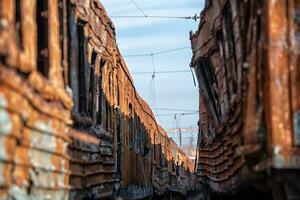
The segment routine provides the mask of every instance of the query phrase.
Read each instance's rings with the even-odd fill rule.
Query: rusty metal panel
[[[198,31],[191,35],[191,40],[193,52],[192,65],[196,72],[199,82],[200,101],[199,106],[199,137],[196,170],[198,183],[209,187],[216,191],[224,193],[229,190],[240,190],[234,186],[246,181],[249,185],[258,185],[265,181],[272,179],[268,185],[270,194],[275,181],[285,173],[289,174],[299,169],[299,91],[298,82],[299,72],[298,53],[299,55],[298,32],[299,21],[298,17],[299,1],[247,1],[225,0],[223,1],[206,1],[206,6],[201,14],[201,20]],[[215,123],[217,116],[221,119],[219,123]],[[264,176],[261,180],[257,172]],[[287,196],[291,195],[290,191],[286,190]],[[287,186],[287,182],[281,181],[283,185]],[[274,167],[279,171],[273,172]],[[216,109],[211,108],[214,104]],[[207,76],[210,72],[213,75]]]

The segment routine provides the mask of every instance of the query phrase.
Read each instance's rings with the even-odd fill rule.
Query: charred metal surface
[[[201,21],[197,32],[191,34],[191,40],[193,52],[192,65],[196,72],[199,84],[200,102],[199,108],[200,112],[198,150],[196,161],[197,182],[202,186],[208,186],[214,191],[223,193],[236,192],[241,188],[244,183],[254,185],[262,190],[271,192],[278,183],[275,177],[282,177],[281,170],[292,171],[293,176],[300,180],[299,143],[299,74],[299,1],[245,1],[227,0],[213,1],[207,0],[204,9],[201,14]],[[295,193],[287,188],[283,189],[286,199],[294,198]],[[279,183],[280,187],[295,187],[296,181],[287,184],[286,180]],[[297,187],[296,193],[299,199],[299,188]],[[271,179],[270,184],[261,184],[266,182]]]
[[[116,45],[115,29],[99,0],[0,0],[0,199],[99,199],[108,198],[113,199],[119,195],[126,199],[139,199],[154,196],[160,197],[168,192],[178,193],[184,196],[193,188],[193,164],[179,147],[169,138],[164,130],[158,125],[150,108],[138,95],[125,63]]]

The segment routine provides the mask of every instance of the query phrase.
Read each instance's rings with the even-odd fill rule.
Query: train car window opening
[[[91,118],[94,120],[94,116],[93,112],[94,114],[96,107],[95,109],[94,99],[95,101],[95,97],[96,91],[95,93],[96,82],[95,84],[96,79],[95,70],[95,66],[91,65],[93,66],[90,66],[90,84],[89,89],[88,106],[88,113],[89,113]]]
[[[105,128],[109,129],[109,103],[107,99],[105,101],[105,114],[104,112],[105,116]]]
[[[241,29],[242,37],[244,34],[245,38],[246,38],[249,30],[251,26],[250,25],[251,18],[253,10],[251,9],[252,5],[251,7],[252,2],[250,1],[245,2],[247,3],[241,4],[241,7],[243,4],[243,12],[240,13],[243,13],[242,20],[240,20],[241,24]],[[242,44],[245,50],[243,52],[243,57],[246,58],[247,54],[252,50],[247,48],[250,48],[247,45],[247,39],[244,39],[242,40]]]
[[[115,98],[113,96],[112,90],[113,86],[112,73],[113,72],[109,72],[108,79],[108,86],[109,90],[108,93],[109,91],[109,95],[111,98]]]
[[[64,73],[67,73],[67,80],[69,81],[68,84],[72,90],[73,95],[74,106],[72,112],[72,114],[79,114],[79,104],[78,99],[79,101],[78,92],[78,65],[77,60],[78,62],[77,56],[78,52],[77,36],[76,23],[74,9],[72,9],[71,5],[67,3],[67,36],[68,40],[67,41],[67,46],[69,47],[67,50],[67,61],[69,66],[68,67],[67,71],[64,71]]]
[[[116,82],[117,82],[116,90],[116,94],[117,104],[120,108],[120,93],[119,86],[118,82],[119,84],[118,78]]]
[[[199,62],[200,66],[201,76],[203,80],[204,84],[203,86],[205,91],[208,96],[206,98],[206,105],[210,107],[212,114],[213,112],[213,117],[216,123],[218,123],[220,120],[219,100],[219,98],[217,94],[212,86],[215,82],[216,84],[216,79],[213,67],[211,63],[210,59],[206,58],[202,58]]]
[[[225,7],[224,8],[223,15],[224,15],[226,31],[228,47],[229,47],[229,54],[231,55],[235,55],[234,37],[233,29],[232,16],[231,8],[229,3],[226,3]]]
[[[36,10],[37,30],[37,70],[43,75],[48,78],[49,68],[49,57],[48,38],[48,34],[49,30],[48,23],[48,0],[39,0],[37,1]]]
[[[78,44],[78,53],[79,77],[79,102],[79,113],[84,115],[87,114],[87,108],[86,103],[87,105],[86,86],[86,75],[85,70],[86,64],[85,66],[86,52],[86,40],[84,34],[84,22],[79,20],[77,24]]]
[[[59,25],[60,23],[59,29],[60,33],[59,38],[60,42],[61,54],[61,64],[63,73],[64,83],[67,85],[69,85],[68,69],[68,61],[69,51],[68,36],[69,32],[68,27],[68,13],[69,11],[67,7],[67,3],[70,3],[65,0],[59,0],[58,8],[59,14]]]
[[[223,34],[221,30],[220,29],[217,33],[216,38],[217,38],[218,48],[220,56],[221,64],[221,68],[223,69],[226,79],[228,80],[228,77],[231,76],[227,73],[229,73],[228,65],[226,63],[225,49],[224,44],[224,39]],[[224,106],[229,104],[228,98],[224,98],[224,96],[222,100],[221,98],[221,103],[223,103],[221,110],[221,115],[224,116],[227,112],[228,106]],[[223,87],[228,88],[230,84],[227,80],[224,86],[223,84]]]
[[[102,104],[104,92],[103,94],[103,76],[104,70],[106,63],[106,61],[102,59],[100,61],[100,72],[99,83],[97,84],[99,96],[98,109],[96,116],[97,114],[97,124],[101,124],[103,119],[102,118],[102,110],[103,106]]]
[[[99,110],[99,92],[100,88],[101,90],[99,80],[100,80],[99,76],[100,72],[100,63],[97,62],[98,59],[97,54],[95,51],[92,51],[91,62],[91,75],[90,82],[91,80],[90,88],[90,92],[91,100],[90,105],[91,113],[91,117],[95,123],[98,123],[97,114]]]
[[[134,147],[133,130],[133,118],[132,120],[133,116],[133,111],[132,104],[130,103],[128,103],[129,114],[128,119],[129,117],[128,122],[128,142],[131,150],[134,150],[133,145]]]
[[[91,59],[91,63],[90,64],[94,66],[96,63],[97,57],[97,53],[94,51],[92,51]]]
[[[64,0],[60,0],[58,4],[59,20],[60,27],[59,25],[60,33],[59,39],[60,41],[61,47],[63,47],[64,33],[64,25],[65,27],[64,19],[64,13],[65,15],[64,10],[65,2]]]
[[[23,41],[22,26],[21,9],[21,0],[15,0],[15,22],[16,36],[17,42],[19,45],[19,46],[22,50],[24,49],[23,45]]]
[[[228,67],[231,73],[230,73],[232,80],[232,92],[236,93],[237,91],[237,74],[236,55],[235,42],[234,29],[232,19],[232,11],[229,3],[226,3],[226,4],[223,11],[225,25],[226,37],[228,49],[228,56],[229,56],[226,60],[226,65],[228,65]]]

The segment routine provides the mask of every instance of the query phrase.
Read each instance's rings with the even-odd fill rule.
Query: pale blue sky
[[[117,31],[117,42],[134,80],[136,88],[141,96],[146,100],[153,110],[156,115],[158,115],[157,120],[166,130],[178,127],[197,127],[198,115],[190,115],[178,116],[176,121],[174,118],[175,113],[190,113],[190,111],[183,111],[157,110],[154,108],[166,108],[186,110],[198,110],[198,87],[194,86],[192,76],[190,72],[184,73],[156,74],[153,85],[152,74],[133,74],[136,72],[152,72],[153,68],[151,56],[145,57],[127,57],[124,55],[139,54],[148,54],[188,46],[190,46],[189,33],[191,30],[196,31],[198,26],[199,21],[176,19],[156,19],[134,18],[126,19],[112,18]],[[203,0],[134,0],[144,10],[147,15],[172,16],[188,16],[199,15],[204,3]],[[154,65],[156,71],[190,70],[189,66],[192,56],[190,47],[176,52],[154,56]],[[134,5],[131,0],[101,0],[107,11],[110,16],[125,16],[142,15],[140,11]],[[178,134],[173,135],[169,134],[174,140],[178,140]],[[186,143],[191,133],[187,133],[184,136]]]

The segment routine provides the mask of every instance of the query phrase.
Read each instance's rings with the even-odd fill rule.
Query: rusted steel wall
[[[180,177],[178,192],[184,193],[194,188],[186,186],[192,182],[188,180],[193,169],[193,164],[176,144],[171,141],[163,129],[158,125],[150,108],[139,96],[134,87],[132,79],[117,47],[114,27],[100,2],[95,0],[0,0],[0,170],[0,199],[90,199],[113,198],[120,195],[128,199],[141,198],[166,193],[171,187],[168,174],[172,172],[174,177]],[[172,152],[168,151],[172,144]]]
[[[0,21],[0,49],[1,54],[0,71],[0,92],[1,106],[0,139],[1,143],[0,154],[0,199],[9,199],[10,196],[16,199],[36,198],[51,196],[55,199],[67,199],[69,194],[70,186],[69,182],[70,172],[69,156],[66,154],[67,146],[71,139],[69,135],[73,131],[71,127],[72,122],[70,110],[73,105],[72,99],[64,90],[62,77],[60,75],[60,50],[58,40],[58,36],[52,34],[57,34],[58,26],[58,17],[53,9],[57,8],[58,2],[54,0],[49,6],[49,10],[54,11],[48,16],[52,18],[48,22],[49,29],[53,30],[49,37],[49,47],[51,51],[47,52],[47,56],[51,59],[51,68],[47,79],[38,73],[36,61],[37,55],[35,13],[35,1],[25,1],[19,2],[2,0],[0,3],[1,12]]]
[[[227,0],[213,1],[207,0],[201,18],[198,31],[191,35],[191,40],[193,52],[192,64],[197,74],[199,85],[200,100],[199,107],[200,112],[198,150],[196,167],[199,184],[209,185],[214,191],[238,190],[237,186],[245,180],[253,181],[254,185],[270,179],[272,183],[277,182],[276,177],[280,177],[281,185],[290,184],[291,187],[295,187],[295,182],[282,179],[281,170],[285,170],[287,179],[293,174],[299,180],[299,158],[300,154],[298,146],[299,124],[299,65],[298,61],[299,53],[299,1],[245,1]],[[272,184],[264,184],[268,191],[272,190]],[[286,188],[287,197],[291,194]]]

